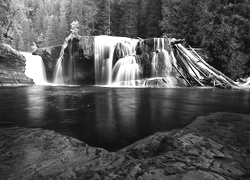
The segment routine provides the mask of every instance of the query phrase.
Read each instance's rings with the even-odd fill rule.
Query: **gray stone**
[[[26,59],[25,58],[20,52],[15,50],[10,46],[6,44],[0,44],[0,86],[17,85],[27,85],[34,84],[33,80],[27,77],[25,74]]]
[[[61,135],[52,131],[40,129],[16,128],[6,128],[0,129],[0,175],[2,179],[52,179],[56,178],[63,179],[171,179],[175,180],[194,179],[246,179],[250,177],[250,162],[249,158],[250,146],[249,140],[250,134],[250,116],[246,115],[230,113],[214,113],[207,116],[197,118],[189,125],[182,129],[166,132],[157,133],[134,143],[116,152],[109,152],[101,148],[95,148],[73,138]]]

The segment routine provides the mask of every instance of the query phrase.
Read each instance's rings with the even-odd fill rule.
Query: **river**
[[[156,132],[172,130],[177,128],[181,128],[193,121],[196,117],[219,111],[240,113],[245,114],[250,114],[250,90],[227,90],[208,88],[171,88],[167,89],[143,88],[116,88],[93,86],[24,86],[22,87],[0,87],[0,127],[18,127],[41,128],[53,130],[62,134],[76,138],[85,142],[92,146],[101,147],[111,151],[117,150]]]

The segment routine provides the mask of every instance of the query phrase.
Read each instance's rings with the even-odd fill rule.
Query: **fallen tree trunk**
[[[197,54],[194,50],[192,50],[194,49],[189,46],[191,49],[196,55],[199,59],[199,61],[200,61],[206,66],[210,69],[212,70],[223,77],[228,81],[233,84],[233,85],[238,86],[234,81],[222,73],[216,69],[214,68],[210,65]]]
[[[187,76],[188,76],[201,86],[205,86],[198,80],[199,76],[196,74],[199,72],[196,73],[193,68],[191,64],[189,64],[189,62],[182,59],[187,58],[184,54],[180,54],[182,53],[177,51],[180,61],[178,62],[182,64],[181,66],[182,68],[185,72]],[[192,76],[193,75],[189,72],[188,67],[194,75]]]
[[[239,87],[235,82],[220,72],[209,65],[205,62],[205,63],[201,60],[196,58],[192,53],[187,50],[180,44],[175,44],[175,45],[180,52],[181,53],[182,53],[186,56],[187,56],[186,60],[192,65],[197,68],[197,70],[202,72],[203,75],[203,73],[208,77],[204,77],[214,81],[214,78],[220,82],[221,82],[226,85],[223,85],[223,88],[227,88],[229,87],[234,89],[238,89]]]

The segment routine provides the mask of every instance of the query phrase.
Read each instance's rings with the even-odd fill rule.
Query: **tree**
[[[111,29],[111,5],[112,1],[110,0],[101,0],[98,4],[98,11],[95,17],[96,17],[97,21],[96,25],[98,34],[110,35],[112,34]]]
[[[138,33],[137,28],[138,30],[137,13],[137,4],[133,1],[129,1],[125,2],[125,0],[121,5],[124,9],[124,13],[122,17],[121,16],[121,20],[120,24],[119,29],[123,37],[124,36],[134,38],[136,38]]]
[[[43,31],[47,31],[46,30],[44,26],[44,17],[46,17],[45,14],[46,16],[45,6],[43,2],[43,0],[38,0],[38,6],[36,10],[34,21],[35,32],[38,34],[43,33],[45,32]]]
[[[226,1],[216,0],[182,0],[184,1],[176,0],[171,0],[167,1],[163,1],[163,9],[162,7],[163,18],[161,25],[167,35],[171,34],[173,37],[180,38],[185,38],[188,44],[195,46],[204,47],[207,51],[211,59],[210,64],[234,79],[244,76],[250,73],[249,70],[250,66],[249,51],[247,44],[250,40],[249,39],[250,20],[249,14],[250,8],[249,1],[230,0]]]
[[[59,43],[57,35],[58,29],[58,17],[53,15],[50,18],[50,19],[48,23],[48,28],[46,32],[45,41],[45,45],[48,46],[52,46],[60,44],[60,41]]]
[[[149,0],[148,7],[147,5],[148,10],[147,23],[146,22],[147,29],[146,36],[149,37],[160,37],[162,35],[162,31],[159,24],[162,19],[162,0]]]
[[[9,7],[10,5],[8,0],[0,0],[0,44],[3,40],[3,38],[7,38],[7,34],[5,34],[9,32],[6,32],[6,28],[8,27],[9,21],[8,22]]]
[[[66,11],[65,6],[66,5],[62,4],[60,10],[60,22],[58,32],[58,41],[59,43],[63,43],[65,38],[66,38],[69,32],[68,22],[66,16]]]

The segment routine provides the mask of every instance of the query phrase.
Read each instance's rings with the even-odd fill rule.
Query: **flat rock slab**
[[[48,179],[52,178],[67,179],[169,179],[173,180],[188,179],[240,179],[245,180],[250,178],[250,116],[246,115],[229,113],[214,113],[207,116],[199,117],[185,128],[168,132],[157,133],[133,144],[116,152],[109,152],[101,148],[90,147],[85,143],[70,137],[64,136],[49,130],[21,128],[6,128],[0,129],[0,175],[1,179]]]

